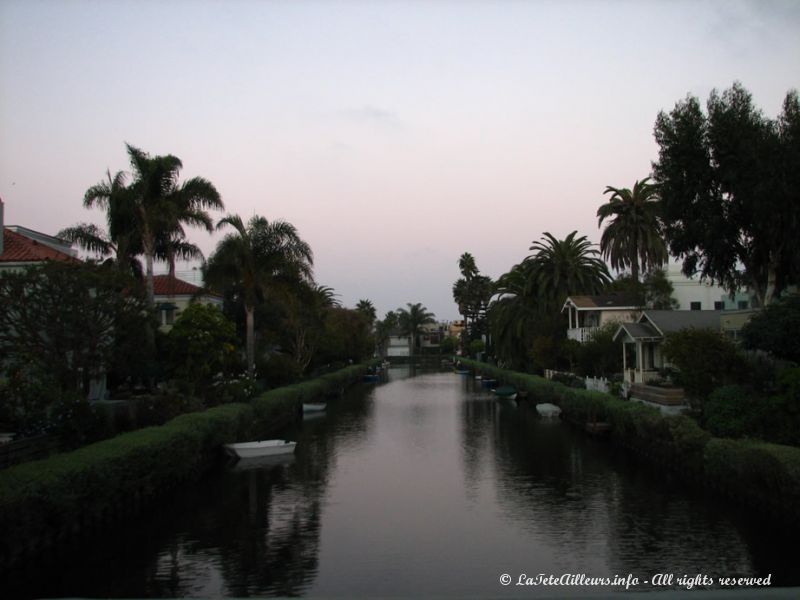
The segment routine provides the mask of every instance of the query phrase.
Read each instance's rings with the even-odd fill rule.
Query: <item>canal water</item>
[[[401,597],[563,597],[595,592],[612,593],[626,587],[517,585],[520,579],[550,577],[567,584],[587,583],[580,576],[625,580],[634,590],[656,590],[651,581],[669,582],[678,590],[680,577],[771,577],[772,586],[800,586],[794,539],[749,520],[745,514],[686,488],[657,469],[638,462],[604,442],[590,439],[560,422],[541,422],[529,407],[495,399],[473,379],[451,373],[419,373],[393,369],[382,385],[358,385],[330,406],[326,414],[299,422],[284,435],[299,442],[294,458],[251,468],[224,466],[128,525],[114,528],[57,559],[41,558],[10,574],[5,597],[239,597],[252,596]]]

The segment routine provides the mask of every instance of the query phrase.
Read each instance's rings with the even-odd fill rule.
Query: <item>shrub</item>
[[[738,385],[727,385],[714,391],[704,405],[703,423],[708,430],[715,435],[721,437],[737,438],[754,434],[761,422],[765,403],[764,399],[754,397],[753,393]]]
[[[776,357],[800,363],[800,338],[796,335],[800,328],[800,295],[795,294],[771,304],[753,316],[740,332],[745,348],[764,350]]]

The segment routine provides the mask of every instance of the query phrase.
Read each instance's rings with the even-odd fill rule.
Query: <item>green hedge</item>
[[[617,443],[633,450],[639,455],[655,461],[692,480],[700,481],[749,507],[762,511],[774,520],[796,526],[800,525],[800,514],[796,511],[800,503],[800,448],[753,441],[715,438],[687,416],[665,416],[656,409],[636,402],[625,401],[607,394],[571,388],[537,376],[513,372],[461,357],[461,364],[525,391],[538,402],[550,402],[560,406],[565,420],[581,425],[593,420],[610,422],[612,439]]]
[[[297,412],[299,402],[317,397],[328,390],[343,387],[362,376],[366,369],[364,365],[355,365],[313,380],[266,392],[248,403],[228,404],[203,411],[181,415],[163,425],[134,431],[66,453],[0,470],[0,566],[8,565],[42,545],[53,542],[83,527],[95,525],[130,508],[132,501],[144,502],[164,492],[180,482],[197,478],[218,453],[220,445],[248,437],[266,434],[277,422]]]

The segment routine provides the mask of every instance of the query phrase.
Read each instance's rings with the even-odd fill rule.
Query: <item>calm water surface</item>
[[[744,515],[699,494],[687,492],[678,482],[560,424],[540,422],[527,407],[496,401],[474,381],[451,373],[426,373],[414,376],[394,368],[387,383],[376,386],[360,385],[330,407],[328,414],[303,421],[284,435],[298,441],[296,456],[286,462],[248,469],[226,466],[129,526],[115,528],[57,560],[43,559],[11,574],[10,597],[327,596],[568,596],[613,588],[548,588],[499,585],[500,574],[510,574],[515,583],[521,575],[580,573],[595,577],[632,576],[640,578],[639,590],[654,589],[643,582],[660,573],[719,576],[772,576],[772,585],[800,585],[793,539],[749,521]]]

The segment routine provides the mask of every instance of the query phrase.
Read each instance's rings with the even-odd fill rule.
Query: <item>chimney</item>
[[[3,239],[4,237],[4,215],[3,213],[4,209],[4,205],[2,200],[0,197],[0,255],[2,255],[4,251]]]

